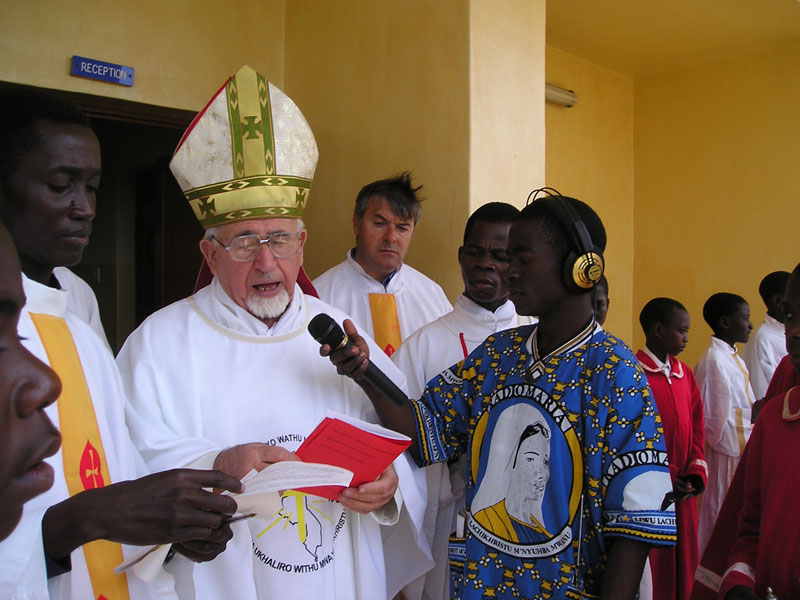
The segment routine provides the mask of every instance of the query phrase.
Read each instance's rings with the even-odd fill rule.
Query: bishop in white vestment
[[[242,444],[256,442],[295,451],[329,411],[363,419],[373,419],[369,400],[360,388],[319,355],[319,345],[306,330],[310,319],[324,311],[341,324],[348,316],[312,296],[305,296],[296,283],[307,233],[301,220],[316,163],[317,150],[311,129],[291,99],[246,65],[226,83],[185,133],[170,166],[207,234],[199,245],[215,278],[208,287],[151,315],[127,340],[117,358],[130,399],[128,416],[132,437],[150,467],[157,470],[179,466],[210,466]],[[422,502],[403,497],[411,469],[403,456],[374,482],[345,490],[336,502],[296,491],[284,492],[279,511],[234,524],[234,536],[223,553],[208,563],[191,564],[179,557],[171,565],[181,597],[215,600],[228,597],[244,600],[296,597],[368,600],[393,597],[397,589],[388,588],[379,526],[396,522],[400,510],[412,509],[421,523]],[[373,344],[375,365],[403,388],[405,378]],[[404,564],[393,567],[402,575]],[[237,465],[247,472],[250,463]]]

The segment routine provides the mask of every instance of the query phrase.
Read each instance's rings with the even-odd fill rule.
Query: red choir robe
[[[647,376],[661,418],[665,436],[671,479],[693,475],[699,476],[705,485],[707,478],[707,467],[704,455],[704,435],[703,406],[698,386],[690,368],[674,357],[668,356],[671,372],[669,380],[646,353],[641,350],[636,354]],[[677,546],[651,549],[649,555],[654,600],[688,600],[699,559],[697,536],[698,504],[697,496],[676,501]]]
[[[736,538],[738,518],[743,504],[745,466],[749,458],[749,443],[746,447],[717,518],[714,529],[695,575],[696,582],[693,588],[691,600],[716,600],[724,572],[728,569],[728,553]],[[800,384],[800,376],[795,371],[788,355],[781,360],[771,380],[765,398],[757,402],[762,408],[766,406],[768,401],[783,397],[786,392],[793,387]]]
[[[800,520],[796,515],[800,490],[800,387],[794,387],[786,393],[770,400],[757,420],[748,447],[748,460],[744,467],[742,504],[738,519],[736,538],[727,558],[727,570],[723,575],[718,597],[722,599],[733,586],[744,585],[763,598],[769,586],[778,599],[800,598]]]

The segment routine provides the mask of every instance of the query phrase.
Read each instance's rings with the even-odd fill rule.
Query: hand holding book
[[[357,487],[362,484],[375,481],[412,442],[408,437],[375,424],[368,423],[351,417],[329,413],[295,452],[303,461],[328,464],[347,469],[355,473],[349,487]],[[315,494],[333,500],[338,500],[343,488],[336,486],[303,488],[299,491]]]

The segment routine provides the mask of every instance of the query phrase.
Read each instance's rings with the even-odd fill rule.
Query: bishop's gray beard
[[[270,297],[247,296],[246,303],[249,312],[260,319],[276,319],[284,313],[290,302],[290,298],[287,290],[282,287],[277,295]]]

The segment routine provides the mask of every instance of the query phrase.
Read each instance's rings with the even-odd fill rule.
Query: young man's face
[[[489,310],[493,311],[506,302],[508,298],[508,286],[503,277],[509,265],[508,246],[510,223],[490,223],[478,221],[473,224],[464,246],[459,248],[458,257],[465,289],[465,295],[479,305]]]
[[[21,517],[23,503],[51,488],[53,481],[53,469],[42,460],[58,451],[60,437],[44,411],[45,407],[55,401],[61,389],[60,383],[54,372],[23,347],[18,336],[17,327],[20,311],[25,302],[16,251],[6,230],[0,225],[0,441],[0,541],[10,534]]]
[[[785,320],[785,326],[786,348],[793,366],[796,372],[800,374],[800,275],[793,274],[790,278],[785,292],[782,307]]]
[[[356,240],[356,249],[355,258],[368,275],[380,282],[402,264],[411,242],[415,226],[413,217],[406,219],[395,214],[384,197],[374,196],[369,201],[366,212],[360,222],[355,215],[353,221]]]
[[[19,251],[24,273],[46,284],[53,268],[57,266],[71,266],[78,263],[88,242],[95,213],[96,195],[100,180],[101,161],[99,144],[93,132],[86,127],[41,121],[36,126],[37,142],[33,148],[21,157],[14,173],[0,187],[0,212]]]
[[[522,315],[543,317],[557,309],[563,300],[570,294],[561,278],[561,266],[555,251],[546,239],[544,229],[539,221],[524,219],[519,219],[512,224],[509,235],[509,256],[510,262],[506,275],[510,297],[514,303],[518,313]]]
[[[743,303],[728,318],[728,327],[727,334],[730,340],[735,343],[745,343],[749,340],[750,334],[753,330],[753,326],[750,320],[750,309],[748,303]]]
[[[688,342],[688,334],[690,327],[690,317],[687,311],[678,309],[674,309],[670,318],[666,324],[660,324],[660,341],[663,349],[668,355],[676,356],[684,350]]]
[[[299,251],[295,255],[285,258],[275,258],[267,244],[262,244],[255,259],[245,262],[234,261],[227,250],[221,244],[228,246],[234,237],[253,234],[261,236],[277,233],[297,233],[298,220],[289,218],[267,218],[232,223],[217,228],[217,242],[205,239],[200,242],[201,251],[206,259],[213,274],[217,276],[224,290],[234,302],[271,326],[285,310],[292,298],[299,271],[303,261],[303,248],[306,238],[305,230],[300,233]],[[269,305],[277,302],[282,305],[282,311],[273,317],[265,317],[255,312],[255,307]],[[286,303],[280,300],[281,295]]]

